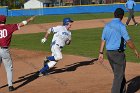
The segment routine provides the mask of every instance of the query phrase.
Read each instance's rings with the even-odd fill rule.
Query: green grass
[[[135,45],[139,52],[140,52],[140,46],[139,48],[140,42],[140,37],[139,39],[140,30],[140,26],[135,27],[137,26],[128,26],[127,28],[131,38],[133,41]],[[138,62],[140,62],[140,60],[135,57],[135,55],[131,49],[127,47],[126,53],[127,59],[128,60]]]
[[[72,41],[71,45],[67,46],[63,49],[63,53],[67,54],[71,54],[83,56],[90,57],[98,57],[98,52],[100,45],[100,41],[102,30],[102,28],[95,28],[93,29],[88,29],[78,30],[72,31]],[[40,40],[44,35],[44,33],[38,33],[36,34],[16,35],[14,35],[12,40],[11,47],[13,48],[17,48],[30,50],[41,51],[46,51],[50,52],[50,46],[52,35],[49,38],[47,42],[48,43],[42,44],[41,45]],[[94,19],[109,18],[113,18],[113,13],[98,13],[94,14],[79,14],[61,15],[53,15],[41,16],[37,16],[33,22],[30,23],[33,24],[46,23],[57,22],[61,22],[63,18],[68,17],[69,17],[76,21],[77,20],[89,20]],[[139,39],[140,30],[139,32],[140,26],[134,27],[136,26],[130,26],[128,27],[129,33],[134,41],[134,42],[139,51],[140,50],[139,46],[140,38]],[[30,17],[28,16],[23,16],[19,17],[8,17],[7,23],[18,23]],[[140,61],[137,59],[129,48],[128,47],[126,53],[127,57],[127,61],[131,61],[138,62]],[[140,15],[140,12],[136,12],[135,15],[138,16]],[[125,16],[129,15],[127,14],[129,13],[125,13]]]
[[[102,28],[93,28],[95,29],[90,29],[76,30],[72,31],[72,41],[71,45],[67,46],[63,49],[63,53],[67,54],[71,54],[83,56],[90,57],[98,57],[98,53],[100,45],[100,41],[102,30]],[[30,50],[41,51],[46,51],[50,52],[50,44],[52,36],[52,34],[49,38],[47,42],[48,43],[42,44],[40,42],[41,39],[44,35],[44,33],[36,33],[38,34],[34,34],[18,35],[14,35],[12,40],[11,47],[13,48],[17,48]],[[135,44],[138,49],[139,51],[140,49],[139,45],[140,39],[139,37],[140,33],[140,26],[134,27],[136,26],[129,26],[128,28],[130,36],[131,36]],[[138,61],[140,60],[135,57],[133,52],[128,47],[126,51],[127,61],[129,61],[140,62]]]
[[[98,19],[109,18],[113,18],[113,13],[94,13],[96,14],[93,13],[91,14],[76,14],[62,15],[51,15],[41,16],[37,16],[34,21],[31,22],[31,24],[47,23],[57,22],[61,22],[63,18],[68,17],[69,17],[76,21],[77,20],[85,20]],[[8,17],[7,19],[7,23],[17,23],[22,21],[30,17],[28,16],[20,16],[18,17]],[[135,16],[139,16],[140,14],[140,12],[135,12]],[[125,16],[129,15],[127,14],[129,13],[125,13]]]

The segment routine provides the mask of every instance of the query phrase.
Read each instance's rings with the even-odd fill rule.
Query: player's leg
[[[50,62],[46,63],[44,67],[39,71],[40,73],[39,74],[47,74],[49,69],[50,69],[55,66],[57,62],[55,61],[48,61]],[[39,75],[41,76],[43,75]]]
[[[51,60],[46,59],[49,57],[45,57],[43,65],[44,65],[45,68],[45,65]]]
[[[125,69],[126,65],[125,54],[122,52],[123,53],[115,52],[110,51],[112,52],[107,51],[107,56],[110,64],[112,68],[114,74],[114,78],[112,86],[112,93],[126,93],[122,91],[125,91],[125,86],[126,82],[125,77]],[[116,59],[116,54],[118,56]]]
[[[58,61],[62,59],[62,55],[61,48],[57,46],[52,47],[54,48],[52,51],[52,56],[50,56],[46,59],[50,60],[48,63],[49,68],[51,68],[55,66]]]
[[[13,89],[14,91],[12,82],[13,80],[13,69],[12,60],[8,49],[1,49],[3,50],[2,53],[3,51],[2,56],[2,60],[4,64],[6,70],[8,83],[9,89],[9,91],[13,91]]]
[[[132,19],[134,23],[134,25],[138,26],[137,25],[139,24],[135,21],[134,14],[134,9],[132,12]]]
[[[47,61],[48,60],[50,61],[45,64],[45,66],[39,71],[42,73],[47,70],[51,68],[55,65],[58,60],[62,59],[62,55],[60,47],[56,45],[53,45],[51,49],[52,53],[52,56],[47,57]]]
[[[47,62],[43,68],[39,71],[41,73],[39,74],[44,74],[44,72],[45,72],[56,65],[57,61],[60,61],[58,60],[62,59],[62,55],[60,47],[54,45],[53,47],[52,45],[52,53],[55,55],[53,56],[46,57],[48,58],[46,59],[50,61],[48,62]]]
[[[1,68],[2,61],[2,57],[0,55],[0,66]]]
[[[46,58],[45,56],[44,63],[44,68],[46,64],[49,64],[47,63],[51,61],[48,59],[48,55]],[[51,49],[52,55],[50,56],[54,56],[55,54],[55,47],[54,49],[52,45]]]
[[[132,9],[129,9],[128,12],[129,13],[127,21],[126,20],[126,25],[128,25],[132,17]]]

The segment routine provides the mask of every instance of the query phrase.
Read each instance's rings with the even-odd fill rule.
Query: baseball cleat
[[[38,75],[40,77],[45,75],[40,72]]]
[[[38,75],[40,77],[48,75],[48,73],[46,72],[42,72],[44,73],[39,72]]]
[[[13,86],[9,86],[9,92],[14,91],[14,87]]]
[[[138,26],[138,23],[133,24],[136,26]]]

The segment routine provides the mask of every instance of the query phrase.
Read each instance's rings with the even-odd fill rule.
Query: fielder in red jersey
[[[35,16],[32,17],[28,19],[21,22],[22,23],[14,24],[5,24],[6,22],[6,16],[2,15],[0,15],[0,65],[3,61],[7,75],[7,78],[9,91],[13,91],[14,89],[12,82],[13,80],[13,68],[11,56],[8,48],[9,48],[13,32],[20,29],[20,27],[27,25],[29,22],[35,18]]]

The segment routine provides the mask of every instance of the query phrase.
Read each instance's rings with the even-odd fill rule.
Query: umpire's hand
[[[137,58],[140,58],[140,54],[136,51],[138,50],[136,50],[134,51]]]
[[[103,55],[104,54],[99,54],[98,61],[101,63],[103,63],[103,58],[104,60]]]

